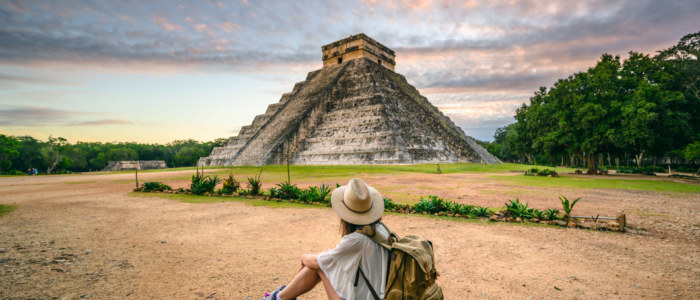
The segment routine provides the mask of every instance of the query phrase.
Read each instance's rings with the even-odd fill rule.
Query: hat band
[[[370,206],[367,210],[363,211],[358,211],[354,210],[347,205],[344,200],[340,201],[345,205],[346,208],[353,212],[358,214],[362,214],[367,212],[371,210],[373,206],[374,201],[373,200]]]

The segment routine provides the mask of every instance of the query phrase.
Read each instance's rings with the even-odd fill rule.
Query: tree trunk
[[[641,161],[643,157],[644,151],[643,149],[638,155],[635,155],[636,157],[637,166],[640,167],[641,167]]]
[[[615,157],[616,169],[617,171],[619,168],[620,159],[619,157]]]
[[[596,155],[594,154],[589,154],[586,158],[586,159],[588,166],[587,170],[587,174],[591,175],[595,175],[597,174],[596,161]]]
[[[575,166],[575,154],[571,154],[570,157],[569,167]]]
[[[611,162],[610,154],[608,151],[607,156],[608,168],[612,165]]]
[[[60,161],[62,158],[62,156],[58,154],[55,160],[47,169],[47,175],[50,175],[51,173]]]

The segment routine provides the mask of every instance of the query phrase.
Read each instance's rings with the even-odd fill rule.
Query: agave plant
[[[562,204],[564,212],[564,220],[568,220],[570,216],[570,214],[574,206],[580,199],[580,198],[575,199],[574,201],[570,202],[568,198],[560,194],[559,198]]]
[[[279,192],[277,188],[273,187],[272,187],[268,189],[269,197],[272,198],[280,198]]]
[[[427,199],[420,199],[420,201],[414,205],[413,209],[418,213],[424,213],[422,212],[429,213],[433,213],[434,210],[435,212],[435,206],[433,202]]]
[[[161,192],[165,190],[171,190],[171,187],[161,182],[145,182],[143,185],[142,190],[146,192],[159,191]]]
[[[324,203],[328,203],[330,201],[331,189],[330,187],[325,185],[326,184],[322,184],[322,185],[318,187],[319,201],[320,202]]]
[[[253,196],[260,195],[262,183],[260,179],[260,174],[256,175],[258,176],[253,177],[249,177],[247,178],[248,182],[248,194]]]
[[[221,191],[224,194],[232,194],[237,191],[240,187],[240,183],[232,176],[234,175],[230,173],[228,177],[224,179],[223,184]]]
[[[559,211],[555,209],[547,209],[544,213],[544,218],[548,220],[554,220],[557,218]]]
[[[533,209],[528,207],[530,203],[521,203],[517,197],[515,199],[505,203],[507,210],[508,214],[514,218],[529,219],[533,217]]]
[[[475,206],[473,210],[474,215],[478,217],[487,217],[490,215],[490,211],[487,207]]]
[[[201,195],[207,193],[212,193],[217,185],[221,180],[216,176],[211,176],[199,174],[192,176],[192,181],[190,187],[191,192],[194,194]]]
[[[474,206],[470,205],[469,205],[464,204],[460,205],[457,213],[464,216],[470,215],[474,214]]]
[[[458,213],[460,206],[460,204],[452,201],[446,201],[445,204],[445,211],[450,214],[454,214]]]
[[[285,182],[281,184],[277,184],[278,188],[279,186],[278,192],[279,198],[284,199],[299,199],[301,195],[301,190],[295,185],[288,182]]]
[[[389,210],[390,211],[396,209],[398,206],[393,200],[385,196],[383,198],[384,206],[385,210]]]
[[[544,212],[533,208],[532,213],[533,218],[536,218],[542,220],[544,216]]]

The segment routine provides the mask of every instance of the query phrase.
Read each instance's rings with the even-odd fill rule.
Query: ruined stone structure
[[[251,124],[242,128],[237,136],[231,137],[225,146],[215,148],[209,156],[199,159],[199,166],[219,166],[283,164],[288,157],[290,164],[397,164],[470,162],[494,164],[500,162],[490,154],[437,109],[399,74],[393,72],[395,52],[362,34],[323,46],[324,68],[308,73],[306,80],[296,84],[291,92],[283,95],[278,103],[269,105],[265,114],[256,116]]]
[[[149,161],[109,161],[106,167],[101,171],[107,171],[130,170],[137,170],[160,169],[164,169],[168,167],[165,162],[161,160],[151,160]]]
[[[375,62],[393,71],[395,66],[395,53],[394,51],[361,33],[335,42],[322,47],[323,59],[323,67],[337,65],[349,60],[363,57]]]

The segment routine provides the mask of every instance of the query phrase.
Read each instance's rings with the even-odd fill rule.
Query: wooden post
[[[622,231],[624,231],[624,229],[626,226],[626,215],[624,214],[620,214],[622,215],[618,216],[617,221],[620,227],[619,229]]]
[[[137,190],[139,188],[138,177],[138,168],[136,168],[135,171],[135,180]]]
[[[290,184],[291,184],[290,174],[289,157],[289,142],[287,142],[286,160],[287,170],[288,179],[287,183]]]

